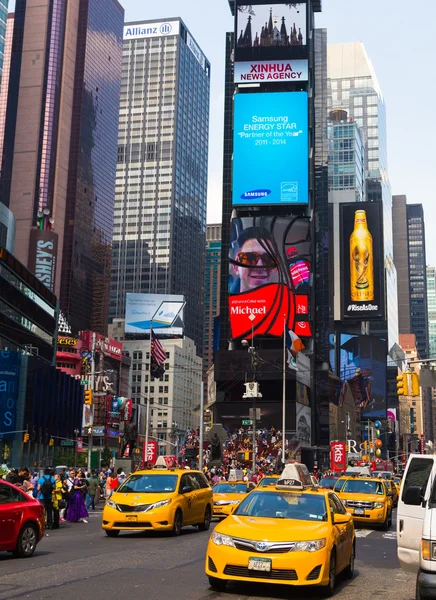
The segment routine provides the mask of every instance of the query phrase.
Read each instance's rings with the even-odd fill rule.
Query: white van
[[[397,512],[397,547],[398,558],[403,569],[417,574],[416,593],[416,599],[427,598],[436,599],[436,455],[411,454],[409,458],[404,474],[401,486]]]

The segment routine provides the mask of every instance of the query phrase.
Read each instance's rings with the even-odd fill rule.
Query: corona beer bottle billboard
[[[355,210],[354,229],[350,237],[350,290],[351,300],[356,302],[365,301],[374,301],[374,269],[373,242],[371,234],[368,229],[366,214],[366,210]]]

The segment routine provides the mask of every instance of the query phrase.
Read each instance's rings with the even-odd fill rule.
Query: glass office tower
[[[185,317],[186,335],[193,339],[200,353],[203,346],[204,269],[205,253],[210,75],[209,63],[182,21],[178,19],[164,22],[153,21],[125,24],[124,41],[114,225],[110,302],[110,318],[124,318],[126,292],[182,294],[186,297]]]
[[[4,51],[6,32],[6,26],[8,15],[8,8],[9,0],[0,0],[0,73],[3,67]]]
[[[427,295],[428,317],[429,341],[429,357],[436,357],[436,268],[428,265],[426,270],[427,282]]]

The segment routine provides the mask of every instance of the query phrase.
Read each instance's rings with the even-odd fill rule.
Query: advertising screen
[[[284,81],[295,82],[308,80],[308,60],[278,60],[274,61],[255,61],[239,62],[234,64],[234,83],[249,83],[253,82],[270,83],[276,83],[279,81]]]
[[[250,339],[252,335],[260,335],[283,336],[285,317],[288,327],[299,336],[311,337],[309,295],[311,265],[310,220],[306,217],[288,216],[284,217],[263,216],[233,218],[232,223],[229,258],[229,310],[231,330],[233,339],[244,337]]]
[[[237,93],[234,98],[234,142],[233,165],[233,205],[308,204],[308,97],[306,92],[285,92],[283,93]]]
[[[358,321],[385,318],[385,301],[383,234],[383,219],[381,203],[369,202],[342,204],[340,208],[341,262],[341,315],[343,319]]]
[[[241,0],[236,0],[235,62],[241,61],[264,60],[294,58],[307,58],[307,11],[305,2],[290,3],[274,2],[266,3],[262,0],[256,0],[248,4]]]
[[[339,333],[339,375],[352,394],[356,408],[361,410],[361,418],[386,418],[387,402],[387,344],[384,339],[372,336]]]
[[[183,315],[184,296],[158,294],[126,293],[126,300],[125,333],[149,333],[151,319],[153,319],[152,327],[154,331],[159,330],[162,334],[181,336],[184,330]]]

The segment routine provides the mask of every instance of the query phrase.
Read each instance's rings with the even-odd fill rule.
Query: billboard
[[[126,293],[125,333],[150,333],[150,323],[153,318],[153,331],[159,330],[162,334],[179,336],[183,334],[184,327],[183,316],[184,296],[180,295],[156,294],[132,293]]]
[[[347,458],[346,443],[339,441],[331,441],[330,444],[330,469],[335,472],[342,473],[346,471],[347,467]]]
[[[385,318],[385,301],[383,231],[383,225],[382,204],[374,202],[342,203],[340,209],[341,281],[341,319],[359,321]]]
[[[42,230],[33,228],[30,232],[28,268],[41,282],[53,292],[55,288],[55,283],[57,260],[58,234],[52,230]]]
[[[262,0],[255,0],[248,5],[244,0],[236,0],[235,31],[235,61],[270,60],[284,58],[307,58],[307,7],[305,2],[285,3],[275,0],[267,4]]]
[[[164,37],[172,35],[178,35],[180,30],[180,21],[165,21],[167,22],[141,23],[134,23],[124,26],[124,30],[123,34],[124,40],[135,39],[145,39],[159,37]]]
[[[275,83],[279,81],[308,81],[308,60],[278,60],[274,61],[255,61],[239,62],[234,64],[234,83],[250,83],[254,82],[271,83]]]
[[[237,205],[308,204],[308,96],[306,92],[285,92],[271,93],[239,93],[234,96],[234,134],[232,204]]]
[[[249,338],[253,335],[283,336],[285,315],[287,326],[299,336],[311,337],[309,297],[311,265],[310,218],[300,216],[259,216],[257,217],[239,217],[232,220],[229,256],[229,314],[232,338]],[[250,320],[251,314],[255,319]]]
[[[303,404],[296,402],[296,434],[302,446],[311,446],[311,408]]]
[[[353,397],[356,409],[361,410],[361,418],[386,418],[387,404],[387,345],[386,340],[373,336],[339,333],[338,337],[339,343],[339,375],[349,389]]]

